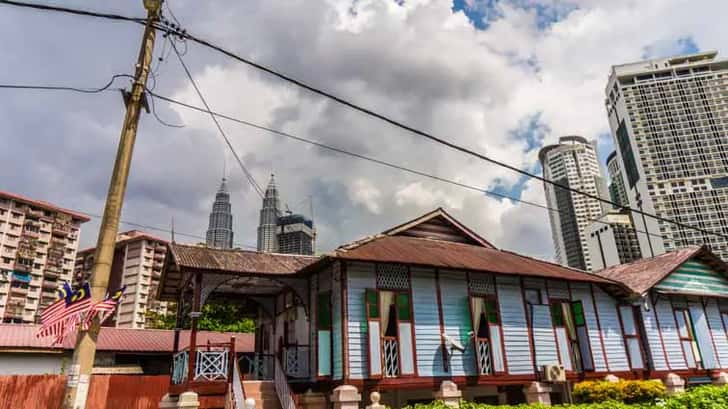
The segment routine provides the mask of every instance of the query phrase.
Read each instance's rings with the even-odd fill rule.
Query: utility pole
[[[137,63],[135,69],[135,75],[130,96],[125,99],[127,108],[107,197],[96,248],[93,273],[91,279],[91,295],[93,303],[101,301],[108,291],[108,284],[113,258],[121,213],[130,167],[134,144],[150,66],[153,56],[153,51],[156,32],[153,24],[159,17],[162,0],[143,0],[144,6],[147,11],[147,19]],[[63,409],[85,409],[92,370],[95,358],[96,344],[100,327],[99,319],[95,318],[88,331],[83,331],[79,328],[72,364],[69,371],[63,405]]]

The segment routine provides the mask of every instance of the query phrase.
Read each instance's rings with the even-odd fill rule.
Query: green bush
[[[665,401],[664,409],[728,409],[728,387],[704,386],[694,388],[685,393],[672,396]]]
[[[616,401],[628,403],[651,403],[657,400],[665,397],[665,386],[658,380],[649,380],[647,381],[621,381],[617,382],[597,381],[587,381],[576,384],[574,388],[573,395],[576,402],[583,403],[598,403],[612,401]]]

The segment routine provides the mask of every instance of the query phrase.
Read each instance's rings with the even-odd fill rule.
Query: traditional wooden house
[[[562,374],[567,381],[604,377],[609,374],[625,378],[639,378],[654,375],[648,370],[654,365],[656,371],[681,369],[669,348],[680,348],[686,367],[699,355],[703,365],[723,358],[728,364],[728,352],[715,352],[713,360],[705,353],[689,352],[677,330],[680,317],[669,323],[661,316],[664,302],[652,297],[641,298],[644,292],[663,294],[667,287],[634,289],[627,277],[633,273],[608,270],[596,275],[498,249],[439,208],[412,221],[339,248],[321,257],[294,256],[171,244],[160,285],[160,299],[179,301],[179,317],[190,316],[193,334],[204,302],[243,302],[256,319],[256,354],[237,363],[227,359],[226,345],[192,345],[175,356],[172,394],[191,389],[203,394],[223,394],[245,396],[266,400],[260,393],[267,383],[282,407],[290,409],[304,405],[298,397],[307,389],[326,397],[339,385],[353,385],[361,392],[380,391],[383,402],[397,408],[412,401],[429,400],[445,379],[456,383],[466,399],[496,403],[541,400],[562,396],[548,381]],[[722,324],[722,316],[713,314],[711,320],[687,317],[696,307],[694,298],[683,300],[684,318],[713,329]],[[723,268],[713,257],[701,250],[710,271]],[[633,303],[637,301],[656,316],[639,314]],[[694,344],[708,346],[708,341],[691,335]],[[718,302],[711,302],[703,308],[720,311]],[[661,338],[652,329],[659,322]],[[645,354],[644,341],[649,342],[649,354]],[[242,373],[242,382],[234,378]]]
[[[709,383],[722,370],[728,370],[728,273],[728,265],[704,247],[689,247],[658,256],[608,268],[599,272],[600,276],[623,283],[632,292],[625,296],[619,308],[628,348],[633,366],[641,365],[649,369],[649,378],[663,378],[669,373],[674,373],[692,383]]]

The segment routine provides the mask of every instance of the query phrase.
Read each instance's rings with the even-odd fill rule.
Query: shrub
[[[672,396],[667,399],[663,408],[668,409],[728,409],[728,387],[706,386],[702,386],[691,389],[685,393]]]
[[[575,401],[582,403],[596,403],[612,401],[616,401],[628,403],[651,403],[657,400],[665,397],[665,386],[658,380],[649,380],[647,381],[621,381],[617,382],[597,381],[587,381],[576,384],[574,388],[573,394]]]

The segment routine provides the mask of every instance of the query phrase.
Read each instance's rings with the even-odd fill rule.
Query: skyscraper
[[[226,179],[224,177],[216,194],[215,198],[209,218],[209,226],[206,235],[206,243],[208,247],[223,248],[233,248],[233,242],[232,217],[230,199],[230,195],[227,189]]]
[[[315,232],[312,220],[300,214],[288,214],[278,218],[277,223],[278,226],[277,231],[278,253],[293,254],[314,255]]]
[[[606,107],[630,207],[717,233],[728,234],[728,109],[728,60],[716,60],[717,52],[700,53],[613,66],[606,89]],[[693,244],[706,244],[724,260],[728,260],[728,243],[726,239],[633,213],[632,217],[643,256],[648,257]]]
[[[588,270],[592,268],[591,257],[588,250],[586,229],[592,220],[599,218],[605,209],[600,201],[544,183],[547,206],[560,210],[556,212],[549,212],[556,259],[561,264],[576,268]],[[565,136],[560,138],[558,144],[543,147],[539,153],[539,159],[543,168],[544,177],[557,183],[597,196],[606,197],[606,189],[598,163],[595,142],[590,142],[580,136]]]
[[[615,151],[613,151],[607,158],[606,163],[610,181],[608,186],[610,199],[613,202],[625,207],[629,206],[626,187],[623,176],[622,177],[621,167]]]
[[[588,247],[592,265],[592,270],[596,271],[614,265],[628,263],[641,258],[641,253],[638,239],[628,210],[611,210],[595,221],[588,225],[586,230],[588,242]]]
[[[269,252],[278,252],[277,229],[277,223],[280,212],[280,205],[277,188],[273,174],[271,178],[264,195],[262,208],[260,211],[259,225],[257,233],[257,247],[258,251]]]

